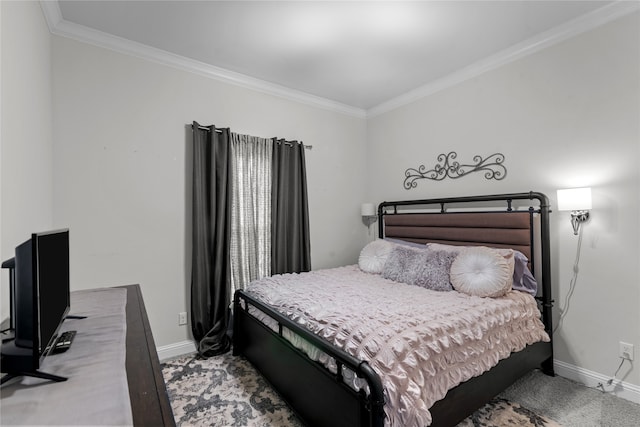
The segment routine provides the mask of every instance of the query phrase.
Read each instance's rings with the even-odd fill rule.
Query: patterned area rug
[[[229,353],[207,359],[198,359],[193,356],[184,356],[163,362],[163,373],[177,426],[256,427],[302,427],[303,425],[261,375],[245,359],[233,356]],[[521,406],[502,399],[495,399],[458,425],[464,427],[495,427],[510,426],[533,427],[560,427],[557,423],[540,416]]]

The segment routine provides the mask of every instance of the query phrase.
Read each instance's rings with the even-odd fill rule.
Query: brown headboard
[[[512,248],[525,254],[527,258],[532,259],[532,218],[529,212],[514,211],[504,212],[452,213],[448,214],[436,213],[420,213],[388,214],[384,216],[384,236],[422,243],[441,243],[455,245],[480,245],[503,248]]]
[[[511,248],[522,252],[530,261],[530,266],[539,286],[538,299],[542,307],[543,319],[549,331],[551,327],[551,293],[549,241],[549,206],[548,199],[543,193],[530,192],[524,193],[401,201],[402,202],[384,202],[379,205],[379,236],[421,243],[441,243],[455,245],[479,245],[504,248]]]

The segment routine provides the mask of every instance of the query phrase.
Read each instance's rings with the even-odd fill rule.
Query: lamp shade
[[[584,187],[586,188],[562,189],[557,190],[558,211],[567,211],[588,210],[592,209],[591,187]]]
[[[372,203],[363,203],[361,206],[361,215],[364,216],[376,216],[375,205]]]

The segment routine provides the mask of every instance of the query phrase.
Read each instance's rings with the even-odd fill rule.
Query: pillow
[[[464,246],[452,245],[436,243],[428,243],[427,246],[431,249],[449,252],[457,254],[467,248],[470,248],[474,246]]]
[[[451,265],[450,274],[450,279],[454,289],[465,294],[481,297],[496,297],[503,296],[511,289],[513,281],[513,262],[511,262],[496,250],[485,247],[471,247],[460,252]],[[513,261],[513,253],[510,258]]]
[[[360,254],[358,263],[361,270],[368,273],[377,274],[381,274],[386,261],[389,254],[394,247],[393,244],[384,240],[376,240],[366,245],[362,250]]]
[[[449,270],[456,255],[442,251],[426,250],[421,250],[399,245],[397,245],[391,251],[384,266],[382,274],[384,278],[437,291],[449,291],[453,289],[449,280]]]
[[[399,239],[393,238],[389,238],[385,237],[384,240],[398,245],[402,245],[416,248],[421,249],[425,249],[427,248],[427,244],[423,243],[418,243]]]
[[[537,282],[528,267],[528,260],[525,255],[518,251],[514,251],[515,259],[513,280],[512,289],[528,293],[535,297],[537,294]]]
[[[514,272],[513,276],[512,289],[528,293],[534,296],[537,294],[537,282],[528,267],[528,259],[524,254],[517,250],[496,248],[491,248],[505,256],[509,257],[512,251],[514,259]],[[482,247],[480,246],[460,246],[435,243],[429,243],[428,246],[433,249],[452,252],[457,254],[469,248]]]
[[[445,251],[454,253],[458,254],[466,250],[481,247],[491,249],[502,255],[506,257],[512,257],[515,250],[508,248],[496,248],[479,245],[477,246],[463,246],[451,245],[436,243],[429,243],[428,245],[431,249]]]

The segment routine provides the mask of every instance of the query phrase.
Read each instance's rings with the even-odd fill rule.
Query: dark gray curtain
[[[309,271],[311,268],[308,205],[305,158],[304,147],[301,143],[274,138],[272,173],[272,211],[271,274],[276,274]]]
[[[192,235],[191,316],[193,337],[198,341],[198,352],[203,356],[207,357],[226,352],[230,347],[230,340],[227,334],[229,319],[231,269],[229,260],[231,220],[231,202],[230,133],[228,128],[218,129],[213,126],[204,127],[193,121],[193,190]]]

